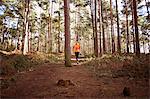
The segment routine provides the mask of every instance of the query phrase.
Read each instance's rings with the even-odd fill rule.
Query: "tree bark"
[[[118,8],[118,1],[116,0],[116,8],[117,20],[117,47],[118,53],[121,53],[121,41],[120,34],[119,21]]]
[[[103,42],[103,53],[106,53],[106,47],[105,44],[106,46],[105,41],[105,37],[104,24],[103,11],[103,9],[102,0],[101,1],[101,14],[102,26],[102,30]]]
[[[23,54],[27,54],[29,48],[28,47],[28,29],[29,23],[28,22],[29,8],[30,0],[25,0],[25,22],[24,20],[25,26],[25,30],[23,34],[22,45],[22,52]]]
[[[50,13],[49,11],[48,24],[48,41],[47,39],[48,43],[48,47],[47,45],[48,52],[52,52],[52,19],[53,5],[53,1],[52,0],[48,1],[51,3],[51,9],[49,8]]]
[[[61,45],[60,40],[60,31],[61,33],[60,24],[61,24],[60,21],[60,10],[58,13],[59,19],[59,23],[58,36],[58,52],[59,54],[61,52],[60,45],[61,47],[60,43]]]
[[[136,0],[131,1],[134,3],[132,3],[133,7],[133,12],[134,18],[133,22],[134,20],[134,25],[135,35],[136,49],[136,55],[139,56],[140,55],[140,51],[139,38],[138,28],[137,15],[137,9]]]
[[[80,23],[79,25],[80,21],[80,6],[78,6],[77,9],[77,26],[76,37],[76,41],[79,41],[79,35],[78,30],[79,32],[81,28],[80,27]]]
[[[109,31],[109,25],[108,27],[109,23],[108,18],[109,17],[108,13],[107,8],[105,8],[106,18],[106,22],[107,28],[106,26],[107,30],[106,28],[107,38],[107,46],[108,52],[111,52],[111,39]]]
[[[112,53],[116,52],[115,51],[115,46],[114,33],[113,23],[113,19],[112,6],[112,0],[110,0],[110,11],[111,23],[111,31],[112,43]]]
[[[129,33],[128,20],[128,11],[127,4],[127,0],[125,0],[125,5],[126,9],[125,7],[126,11],[126,33],[127,31],[126,38],[126,43],[127,53],[129,53]]]
[[[132,22],[133,26],[132,24],[133,34],[133,53],[135,53],[136,52],[135,41],[134,28],[134,20],[133,22],[134,18],[133,11],[133,6],[131,4],[132,16]],[[132,1],[132,3],[133,3],[133,2]]]
[[[59,1],[59,14],[58,12],[59,18],[59,28],[58,41],[58,51],[60,54],[61,50],[61,36],[60,38],[61,30],[61,22],[60,9],[60,0]]]
[[[65,23],[65,65],[66,67],[70,67],[71,65],[71,54],[70,41],[71,37],[70,39],[70,22],[69,9],[70,9],[69,6],[70,3],[68,2],[71,0],[64,0],[64,11],[65,21],[64,19]]]
[[[51,23],[50,14],[49,12],[48,21],[48,31],[47,44],[48,44],[47,47],[47,52],[51,51],[49,50],[50,48],[50,40],[51,28],[50,30],[51,26]]]
[[[102,12],[101,7],[102,5],[100,0],[98,0],[98,7],[99,5],[98,9],[99,19],[99,41],[100,45],[99,43],[100,53],[99,51],[100,55],[102,55],[102,51],[101,40],[101,35],[102,25],[101,14]]]
[[[91,12],[92,24],[93,32],[94,44],[94,55],[96,56],[95,43],[95,28],[94,17],[92,7],[93,7],[92,4],[92,0],[90,0],[90,8]]]
[[[98,57],[98,44],[97,31],[97,0],[95,0],[95,31],[94,40],[95,50],[94,48],[95,52],[95,56]]]

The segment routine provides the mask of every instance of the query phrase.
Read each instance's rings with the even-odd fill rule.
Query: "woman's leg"
[[[76,61],[78,61],[78,53],[76,52],[75,51]]]
[[[75,52],[75,53],[77,64],[79,63],[78,60],[79,56],[79,52]]]

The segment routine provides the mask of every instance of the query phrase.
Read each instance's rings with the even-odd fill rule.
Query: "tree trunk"
[[[121,53],[121,43],[120,32],[119,25],[119,21],[118,8],[118,1],[116,0],[116,8],[117,20],[117,47],[118,53]]]
[[[103,9],[102,0],[101,1],[101,16],[102,24],[102,28],[103,40],[103,53],[107,53],[106,52],[105,39],[105,35],[104,26],[104,22],[103,13]]]
[[[60,9],[58,13],[59,19],[59,24],[58,37],[58,50],[59,54],[61,51],[60,47],[61,49],[61,44],[60,46],[61,42],[60,44],[60,36],[61,28],[61,24],[60,20],[61,22],[60,15]],[[59,10],[60,8],[60,1],[59,3]]]
[[[22,50],[23,54],[27,54],[28,50],[28,24],[29,26],[28,20],[29,10],[29,6],[30,0],[25,0],[25,22],[24,20],[25,26],[25,30],[23,34],[23,37],[22,42],[23,40],[22,45]]]
[[[128,11],[127,4],[127,0],[125,1],[125,5],[126,9],[125,7],[126,11],[126,31],[127,33],[126,38],[126,42],[127,46],[126,44],[127,52],[128,54],[129,52],[129,33],[128,20]]]
[[[111,23],[111,31],[112,43],[112,53],[116,52],[115,51],[115,46],[114,33],[113,23],[113,19],[112,6],[112,0],[110,0],[110,11]]]
[[[98,57],[98,44],[97,31],[97,0],[95,0],[95,29],[94,42],[94,46],[95,44],[94,48],[95,52],[95,56]]]
[[[46,54],[47,52],[47,31],[45,31],[45,43],[44,48],[45,46],[44,50]]]
[[[102,50],[101,41],[101,35],[102,25],[101,14],[102,12],[101,7],[102,5],[100,0],[98,0],[98,7],[99,5],[98,9],[99,19],[99,41],[100,45],[99,43],[100,49],[100,53],[99,51],[101,57],[102,54]]]
[[[92,7],[92,0],[90,0],[90,7],[91,13],[92,23],[93,33],[93,37],[95,37],[95,28],[94,21],[94,17]],[[95,44],[95,38],[94,41],[94,54],[96,57]]]
[[[139,56],[140,54],[140,50],[139,41],[139,37],[138,28],[137,15],[137,11],[136,0],[131,1],[134,3],[132,3],[133,7],[133,12],[134,18],[133,22],[134,20],[134,25],[135,35],[136,49],[136,55]]]
[[[47,45],[48,43],[47,48],[47,52],[51,51],[49,50],[50,48],[50,40],[51,28],[50,30],[51,26],[51,20],[50,15],[49,13],[48,20],[48,32]]]
[[[76,37],[76,41],[79,41],[79,32],[77,31],[81,31],[80,28],[81,30],[80,26],[79,22],[80,24],[80,6],[76,7],[78,8],[77,11],[77,26]]]
[[[31,22],[29,20],[28,23],[28,52],[30,52],[30,40],[31,36],[30,38],[31,34],[30,30],[31,28],[31,24],[30,26]],[[30,12],[29,11],[29,13],[30,13]]]
[[[105,9],[106,18],[106,22],[107,28],[106,26],[107,30],[106,28],[107,38],[107,46],[108,52],[111,52],[111,39],[109,31],[109,27],[108,24],[109,26],[108,15],[109,17],[108,12],[106,7]]]
[[[52,19],[53,5],[53,1],[52,0],[48,1],[51,3],[51,9],[49,8],[50,13],[49,11],[48,24],[48,41],[47,39],[48,45],[47,46],[48,52],[52,52]]]
[[[17,35],[18,33],[17,40],[17,50],[20,50],[20,35],[18,31]]]
[[[60,48],[60,24],[59,22],[59,26],[58,37],[58,53],[62,52],[61,51]],[[60,19],[59,18],[59,20],[60,20]]]
[[[133,37],[133,41],[132,39],[133,43],[133,53],[137,52],[134,50],[136,50],[135,45],[135,41],[134,28],[134,23],[133,19],[134,21],[133,10],[133,6],[131,5],[132,17],[132,25],[133,23],[132,27]],[[132,4],[132,3],[131,2],[131,4]]]
[[[52,24],[53,26],[52,22],[53,12],[54,5],[53,7],[54,1],[55,0],[52,0],[51,13],[51,18],[50,23],[51,21],[50,26],[50,52],[52,52],[53,48],[52,49],[53,44],[52,39],[53,41],[53,35],[52,37],[53,32],[53,28]]]
[[[20,44],[19,43],[20,39],[19,38],[20,36],[18,28],[19,22],[18,20],[17,27],[17,42],[16,49],[19,50]]]
[[[77,16],[81,14],[77,12],[79,12],[79,8],[77,6],[75,9],[75,17],[74,15],[75,21],[75,28],[76,26],[74,33],[75,31],[75,40],[78,41],[78,23],[77,25],[78,21],[78,17]],[[75,3],[77,3],[76,0]],[[77,15],[77,13],[78,13],[78,14]]]
[[[30,32],[30,51],[32,52],[33,51],[32,46],[33,46],[32,43],[33,40],[32,36],[32,32]]]
[[[70,2],[69,1],[71,0],[64,0],[64,11],[65,21],[64,19],[65,23],[65,65],[66,67],[70,67],[71,65],[71,54],[70,41],[71,40],[70,35],[70,18],[69,13],[70,9],[69,6]]]

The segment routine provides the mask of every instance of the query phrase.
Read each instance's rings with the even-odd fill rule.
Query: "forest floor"
[[[118,99],[136,99],[148,99],[149,95],[149,78],[137,78],[129,77],[126,75],[122,76],[115,74],[115,76],[111,76],[110,72],[108,72],[111,68],[104,73],[105,69],[103,68],[99,74],[102,74],[97,76],[95,72],[94,73],[91,67],[87,67],[91,64],[89,63],[85,65],[80,63],[78,65],[74,63],[72,67],[65,67],[63,63],[51,63],[47,62],[33,68],[30,68],[29,71],[23,71],[16,74],[14,75],[12,80],[6,88],[2,88],[0,96],[5,99],[6,98],[30,99],[35,98],[62,99],[70,98],[81,99],[96,99],[94,98],[101,99],[99,98],[106,99],[113,99],[111,98]],[[123,91],[124,87],[129,87],[130,89],[129,88],[130,97],[126,97],[123,95]],[[121,68],[121,63],[117,63],[115,69],[120,70]],[[113,63],[108,64],[114,66]],[[60,81],[65,81],[63,82],[58,82]]]

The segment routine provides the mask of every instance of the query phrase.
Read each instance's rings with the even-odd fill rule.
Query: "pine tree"
[[[116,9],[117,21],[117,35],[118,33],[117,38],[117,49],[120,54],[121,52],[121,43],[120,32],[119,21],[118,8],[118,1],[116,0]]]
[[[132,0],[133,11],[134,21],[133,19],[134,23],[135,36],[136,48],[136,55],[139,56],[140,55],[140,51],[139,38],[138,26],[137,15],[137,9],[136,0]]]
[[[70,23],[69,10],[69,0],[64,0],[64,9],[65,23],[65,65],[66,67],[70,67],[71,65],[71,54],[70,41]]]

